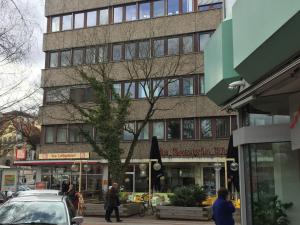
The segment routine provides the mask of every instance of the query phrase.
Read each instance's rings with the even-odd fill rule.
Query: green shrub
[[[174,194],[169,196],[171,204],[175,206],[179,206],[190,207],[200,206],[202,201],[204,201],[206,198],[207,197],[202,187],[201,187],[197,185],[193,186],[185,186],[179,187],[175,189]]]

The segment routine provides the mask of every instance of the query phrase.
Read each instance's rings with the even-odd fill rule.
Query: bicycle
[[[156,212],[156,208],[157,207],[153,206],[151,199],[152,201],[152,197],[150,195],[150,201],[149,200],[149,195],[147,194],[143,194],[141,197],[141,201],[142,205],[140,206],[139,215],[140,217],[144,217],[146,214],[149,215],[154,215]],[[149,201],[150,203],[149,205]]]

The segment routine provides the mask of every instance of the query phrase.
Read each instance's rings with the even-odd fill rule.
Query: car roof
[[[65,196],[51,195],[25,195],[27,196],[22,196],[16,197],[11,199],[10,202],[63,202],[65,198]]]
[[[57,194],[60,192],[57,190],[51,190],[45,189],[47,190],[30,190],[17,192],[20,194],[33,194],[38,193],[36,194],[43,193],[50,193]]]

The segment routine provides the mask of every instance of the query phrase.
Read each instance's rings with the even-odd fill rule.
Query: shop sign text
[[[226,156],[227,154],[227,150],[223,147],[216,147],[212,148],[203,148],[187,150],[183,149],[174,148],[169,150],[165,149],[161,149],[161,156],[164,157],[192,157],[190,158],[197,157],[213,157]]]
[[[90,157],[89,153],[87,152],[83,152],[85,153],[51,153],[39,154],[39,159],[42,160],[47,160],[64,159],[89,159]]]

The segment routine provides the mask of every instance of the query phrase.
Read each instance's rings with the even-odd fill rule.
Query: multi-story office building
[[[144,1],[132,0],[120,1],[96,0],[90,1],[72,0],[68,1],[46,0],[45,12],[48,22],[47,31],[44,36],[45,68],[42,72],[42,86],[44,90],[44,103],[41,109],[42,121],[42,143],[38,152],[39,160],[32,162],[17,162],[21,165],[25,164],[38,165],[41,173],[41,181],[45,181],[52,187],[58,187],[60,181],[71,175],[77,176],[76,166],[72,166],[77,160],[83,160],[86,173],[83,183],[83,189],[91,192],[101,189],[101,185],[107,183],[107,171],[105,161],[95,154],[92,149],[78,133],[77,124],[70,123],[67,119],[57,119],[56,115],[67,115],[63,110],[65,104],[55,95],[59,93],[78,102],[89,102],[91,89],[81,85],[74,77],[74,68],[89,63],[104,63],[113,64],[118,72],[113,78],[116,82],[115,89],[122,95],[128,87],[128,79],[122,66],[127,60],[138,60],[145,57],[157,57],[163,60],[178,55],[198,68],[191,73],[188,65],[171,77],[160,77],[168,84],[159,100],[161,105],[176,105],[173,109],[156,114],[146,126],[138,144],[132,162],[137,165],[149,158],[151,137],[155,135],[159,138],[159,143],[165,168],[165,190],[172,190],[175,186],[194,184],[206,185],[214,188],[215,183],[213,163],[217,160],[224,160],[227,151],[229,135],[236,125],[234,116],[221,111],[217,106],[204,95],[204,89],[203,48],[223,17],[223,6],[222,1],[186,0],[156,0]],[[130,91],[132,99],[130,119],[132,126],[136,128],[143,117],[144,98],[140,85],[141,80],[131,81]],[[136,191],[145,191],[147,187],[147,180],[139,176],[139,167],[136,166]],[[143,46],[159,46],[158,50],[146,56],[142,53]],[[130,136],[124,131],[124,141],[121,147],[128,149]],[[123,30],[131,32],[130,39],[124,34]],[[134,52],[134,58],[128,53],[128,49]],[[91,133],[95,132],[92,127],[87,126]],[[168,82],[171,78],[175,82]],[[94,57],[89,57],[92,53]]]

